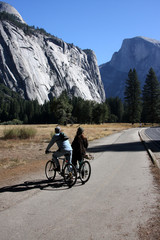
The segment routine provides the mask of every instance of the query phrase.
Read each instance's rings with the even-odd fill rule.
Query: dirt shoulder
[[[158,205],[154,206],[154,213],[152,217],[145,223],[143,225],[139,226],[139,236],[140,240],[159,240],[160,238],[160,170],[156,167],[153,165],[151,165],[151,169],[155,183],[155,187],[156,186],[154,190],[157,191],[159,197],[158,197],[156,201]]]

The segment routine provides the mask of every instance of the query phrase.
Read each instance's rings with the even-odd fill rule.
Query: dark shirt
[[[73,161],[74,159],[77,160],[82,160],[82,159],[86,153],[86,150],[88,146],[88,142],[87,138],[86,138],[82,135],[76,135],[72,143],[73,153]]]

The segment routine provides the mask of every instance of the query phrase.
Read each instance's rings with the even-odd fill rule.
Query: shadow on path
[[[140,151],[145,151],[144,145],[143,145],[141,141],[140,143],[139,141],[137,142],[121,143],[115,143],[107,145],[101,145],[93,147],[87,149],[88,152],[94,152],[92,153],[101,152],[105,152],[109,151],[122,152],[129,151],[133,152]]]
[[[59,189],[60,190],[64,190],[69,188],[65,183],[63,179],[60,179],[58,180],[51,181],[47,180],[43,180],[25,181],[24,183],[8,186],[7,186],[0,188],[0,193],[7,192],[21,192],[30,190],[34,189],[38,189],[43,190],[49,187],[50,187],[51,190]]]

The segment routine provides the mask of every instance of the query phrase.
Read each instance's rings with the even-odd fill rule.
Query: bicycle
[[[66,159],[66,154],[64,157],[60,157],[59,160],[63,160],[62,165],[61,167],[60,165],[60,171],[56,171],[56,165],[53,159],[48,161],[47,162],[45,166],[45,174],[47,178],[49,181],[53,181],[54,180],[56,176],[56,172],[63,177],[66,184],[70,187],[71,187],[76,183],[77,179],[77,173],[76,169],[73,164],[69,163],[68,162]],[[49,153],[53,153],[55,152],[49,151]]]
[[[91,166],[89,162],[90,161],[84,160],[85,159],[90,159],[90,160],[94,158],[90,155],[85,155],[83,159],[81,162],[78,162],[77,160],[78,165],[77,172],[79,173],[79,177],[83,185],[84,184],[89,180],[89,179],[91,175]]]

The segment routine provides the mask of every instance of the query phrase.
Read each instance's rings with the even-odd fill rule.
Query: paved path
[[[92,174],[89,182],[82,186],[79,181],[73,188],[68,189],[66,185],[60,180],[51,184],[47,184],[43,174],[41,176],[42,180],[36,181],[29,184],[21,182],[18,186],[11,186],[1,189],[0,202],[3,210],[0,213],[0,235],[1,240],[46,240],[69,240],[98,240],[102,239],[109,240],[139,240],[138,233],[139,227],[142,226],[153,216],[156,203],[157,195],[152,175],[150,169],[150,160],[144,146],[140,140],[138,133],[139,129],[130,129],[95,141],[90,144],[90,150],[95,156],[95,160],[91,161],[92,170]],[[11,203],[14,198],[14,204]]]

